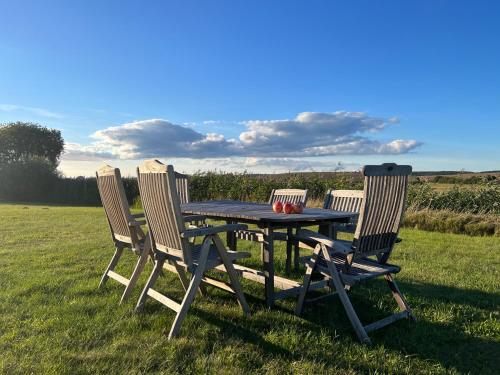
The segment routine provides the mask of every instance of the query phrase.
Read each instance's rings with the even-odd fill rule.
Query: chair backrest
[[[337,190],[331,189],[326,194],[323,206],[324,209],[329,209],[337,211],[343,211],[359,213],[363,199],[364,194],[363,190]]]
[[[131,244],[135,243],[137,240],[135,231],[128,225],[132,220],[130,209],[125,193],[119,169],[105,165],[96,172],[97,184],[102,204],[104,208],[113,238],[113,240]]]
[[[307,202],[307,190],[299,189],[273,189],[270,196],[268,203],[272,204],[277,201],[281,201],[282,203],[289,202],[294,204],[301,203],[305,206]]]
[[[188,179],[187,175],[182,174],[177,172],[175,172],[175,176],[176,186],[180,201],[181,204],[188,203],[190,202],[189,192]]]
[[[191,267],[192,261],[188,241],[180,237],[185,228],[185,223],[181,213],[179,196],[177,192],[175,173],[172,165],[165,165],[156,160],[147,160],[138,169],[137,175],[140,194],[146,219],[148,225],[154,251],[161,251],[179,258],[187,265]]]
[[[379,256],[385,253],[385,261],[391,251],[396,240],[403,216],[407,192],[409,176],[413,167],[405,165],[392,164],[372,165],[364,166],[362,173],[364,177],[364,194],[354,238],[353,245],[354,250],[353,259],[373,255]]]

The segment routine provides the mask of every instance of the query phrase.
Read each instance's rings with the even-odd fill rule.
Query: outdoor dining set
[[[136,305],[136,311],[140,311],[149,296],[177,313],[169,333],[169,339],[178,335],[183,321],[196,295],[207,296],[207,287],[215,287],[234,294],[245,315],[250,315],[250,310],[239,279],[244,278],[263,284],[266,303],[271,308],[278,299],[296,298],[295,314],[301,315],[304,305],[333,294],[337,294],[360,341],[370,345],[369,333],[402,318],[415,319],[393,276],[400,271],[400,267],[387,263],[394,246],[399,241],[398,234],[404,212],[410,166],[393,164],[367,165],[362,170],[364,190],[328,190],[322,208],[306,208],[300,213],[289,214],[273,211],[272,206],[276,201],[307,205],[307,190],[293,189],[274,189],[267,204],[235,201],[190,202],[187,176],[175,172],[173,166],[163,164],[156,160],[148,160],[137,169],[139,191],[144,213],[132,214],[125,193],[119,169],[104,165],[96,174],[99,191],[116,250],[99,284],[103,286],[110,277],[125,286],[121,302],[129,297],[148,261],[152,261],[154,266]],[[384,277],[399,308],[400,312],[367,325],[362,324],[349,298],[349,292],[353,286],[377,277]],[[301,263],[306,266],[302,283],[275,274],[275,241],[286,242],[286,274],[293,269],[298,270]],[[182,301],[177,301],[155,289],[156,281],[165,271],[171,271],[177,274],[185,293]],[[242,240],[257,242],[261,249],[262,269],[253,269],[237,263],[239,259],[250,257],[250,252],[238,251],[237,244]],[[129,279],[114,271],[125,249],[131,249],[139,258]],[[227,272],[229,282],[213,276],[219,274],[208,270]],[[351,233],[352,240],[343,240],[337,235],[341,232]],[[324,292],[319,297],[307,299],[308,291]],[[220,234],[225,234],[225,243],[221,240]],[[213,224],[223,221],[224,225]]]

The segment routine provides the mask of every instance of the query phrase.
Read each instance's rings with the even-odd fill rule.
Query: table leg
[[[322,223],[324,224],[320,224],[318,230],[319,233],[331,238],[333,238],[334,232],[333,223]]]
[[[227,247],[231,250],[236,251],[237,249],[237,240],[236,236],[234,232],[227,232],[226,235],[226,241]],[[228,224],[232,224],[237,222],[227,220],[226,223]]]
[[[299,245],[297,241],[294,246],[294,270],[297,271],[298,271],[299,267],[300,251]],[[300,228],[298,227],[296,228],[295,229],[296,234],[297,232]]]
[[[274,303],[274,252],[273,233],[272,228],[264,228],[263,254],[265,282],[265,297],[269,308],[273,307]]]
[[[291,269],[292,255],[292,243],[290,239],[293,233],[293,229],[289,226],[287,229],[287,234],[286,253],[286,273],[290,273]]]

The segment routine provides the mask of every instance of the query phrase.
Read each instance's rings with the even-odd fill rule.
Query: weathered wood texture
[[[317,208],[305,208],[303,214],[292,214],[276,213],[272,211],[272,205],[247,202],[231,201],[213,201],[190,203],[182,205],[181,208],[183,214],[195,214],[202,215],[213,218],[226,219],[232,219],[239,221],[251,222],[256,224],[269,223],[298,226],[301,223],[324,221],[348,221],[354,214],[346,212],[342,212]]]
[[[372,340],[367,336],[369,332],[387,325],[399,319],[409,317],[414,319],[410,309],[403,295],[399,290],[391,275],[400,271],[398,266],[386,264],[388,256],[396,240],[404,209],[409,174],[411,173],[411,167],[392,164],[383,164],[379,166],[365,166],[363,172],[365,183],[359,218],[353,242],[349,245],[345,241],[333,240],[323,235],[302,230],[297,235],[297,240],[306,242],[310,247],[316,244],[312,257],[307,258],[306,265],[306,274],[296,307],[296,314],[301,313],[313,271],[319,272],[332,281],[353,327],[361,342],[369,344]],[[345,290],[356,284],[380,276],[384,276],[401,312],[365,326],[362,325]],[[367,259],[368,255],[377,255],[377,260]]]
[[[114,168],[106,164],[98,170],[96,174],[98,188],[100,195],[102,204],[105,211],[112,234],[114,238],[126,243],[132,244],[133,232],[134,228],[129,226],[129,222],[134,220],[131,214],[122,182],[120,172],[118,168]]]
[[[357,226],[354,236],[353,246],[355,250],[353,259],[360,258],[371,255],[389,254],[395,244],[403,216],[407,192],[409,175],[411,174],[411,166],[399,166],[395,164],[383,164],[379,166],[365,166],[362,172],[364,179],[364,195]]]
[[[363,197],[363,190],[332,190],[334,189],[328,191],[325,197],[323,208],[339,211],[346,211],[359,214]],[[358,217],[354,216],[349,223],[339,223],[335,225],[333,235],[335,239],[338,232],[353,233],[355,232]]]
[[[329,209],[339,211],[346,211],[350,212],[359,213],[361,205],[363,198],[363,190],[337,190],[331,189],[326,194],[323,206],[324,209]]]
[[[180,202],[175,181],[175,177],[173,167],[165,165],[153,160],[145,162],[138,170],[138,183],[143,206],[146,216],[154,249],[160,250],[168,254],[178,257],[187,265],[191,267],[191,255],[189,249],[189,244],[187,240],[182,238],[181,234],[185,229],[185,223],[180,211]]]
[[[307,202],[307,190],[297,189],[273,189],[267,204],[272,205],[276,202],[282,202],[282,204],[288,203],[297,204],[301,203],[305,206]],[[261,243],[261,258],[264,258],[264,234],[262,230],[256,229],[258,230],[253,230],[239,231],[235,232],[235,244],[237,239],[253,241]],[[286,268],[287,273],[290,272],[291,266],[291,259],[292,251],[291,244],[288,237],[292,232],[292,228],[288,227],[286,232],[275,232],[274,240],[282,240],[287,241]],[[299,251],[297,246],[296,253],[300,252]]]
[[[210,201],[185,204],[180,207],[183,214],[197,214],[220,220],[236,222],[245,222],[255,224],[262,228],[262,231],[254,232],[262,246],[262,256],[264,271],[248,270],[242,273],[242,277],[266,284],[266,301],[270,307],[274,302],[274,288],[282,286],[284,278],[279,278],[274,275],[274,241],[277,237],[281,239],[288,239],[288,233],[272,231],[272,227],[285,228],[316,225],[321,223],[346,222],[355,214],[344,212],[338,212],[331,210],[306,208],[303,214],[277,214],[272,211],[271,205],[234,201]],[[267,230],[267,235],[263,232]]]
[[[127,299],[132,291],[147,261],[149,250],[149,242],[145,241],[145,236],[140,227],[141,223],[135,219],[144,215],[140,214],[132,215],[125,194],[120,172],[118,168],[114,168],[108,165],[105,165],[96,172],[96,176],[98,188],[114,244],[117,250],[101,278],[100,287],[104,286],[109,277],[110,277],[126,286],[121,299],[120,303]],[[123,248],[128,248],[134,251],[139,257],[139,258],[129,280],[113,271],[123,252]]]
[[[283,204],[287,202],[295,204],[301,203],[305,206],[307,202],[307,190],[299,189],[273,189],[270,196],[268,203],[271,205],[278,201],[282,202]]]
[[[179,200],[181,204],[188,203],[190,202],[188,179],[187,175],[182,174],[177,172],[175,172],[175,178],[177,191],[179,198]]]
[[[234,293],[244,313],[249,315],[249,310],[233,264],[236,259],[249,256],[251,254],[240,252],[227,252],[217,233],[241,229],[246,229],[246,225],[230,225],[221,227],[187,228],[180,209],[179,189],[173,167],[165,165],[155,160],[145,162],[138,170],[138,182],[147,221],[155,260],[155,266],[137,304],[136,310],[141,310],[148,296],[163,304],[177,313],[169,333],[169,339],[179,334],[182,323],[195,296],[202,286],[211,285]],[[181,280],[186,293],[181,304],[153,289],[155,283],[164,265],[168,261],[178,270],[185,269],[193,274],[188,286],[183,276]],[[208,278],[204,275],[205,271],[223,265],[230,278],[231,284],[227,285],[215,280]],[[187,240],[197,236],[204,236],[203,243],[196,245]]]

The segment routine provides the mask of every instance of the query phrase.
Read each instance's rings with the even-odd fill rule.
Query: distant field
[[[403,267],[397,279],[418,319],[416,323],[400,321],[373,334],[374,347],[367,347],[358,343],[340,303],[335,297],[307,310],[303,317],[293,316],[294,298],[281,302],[271,311],[264,306],[262,286],[246,280],[242,281],[252,312],[251,318],[242,318],[239,307],[230,295],[210,290],[210,298],[197,298],[182,328],[180,337],[170,342],[165,338],[175,314],[149,299],[143,314],[133,314],[134,301],[138,298],[139,290],[135,291],[130,302],[121,306],[117,304],[122,291],[121,286],[111,280],[105,290],[97,290],[99,279],[113,252],[102,208],[17,205],[0,204],[0,373],[11,374],[44,373],[88,374],[99,373],[179,373],[248,374],[390,373],[495,374],[500,367],[500,274],[500,239],[436,233],[405,229],[399,233],[404,242],[398,244],[391,261]],[[396,305],[381,280],[353,290],[352,299],[364,322],[368,322],[395,311]],[[182,296],[180,284],[174,275],[168,274],[159,283],[160,289]],[[242,241],[238,248],[251,251],[253,255],[245,264],[260,267],[258,247]],[[284,274],[284,249],[281,244],[277,248],[277,274]],[[124,273],[130,272],[134,259],[130,254],[118,270]],[[149,265],[138,285],[143,285],[150,269]],[[303,270],[291,276],[300,281]]]
[[[429,183],[431,187],[435,190],[439,192],[443,192],[448,191],[452,189],[457,186],[457,185],[458,184],[450,183]],[[480,185],[472,184],[460,184],[459,186],[464,189],[475,189]]]

